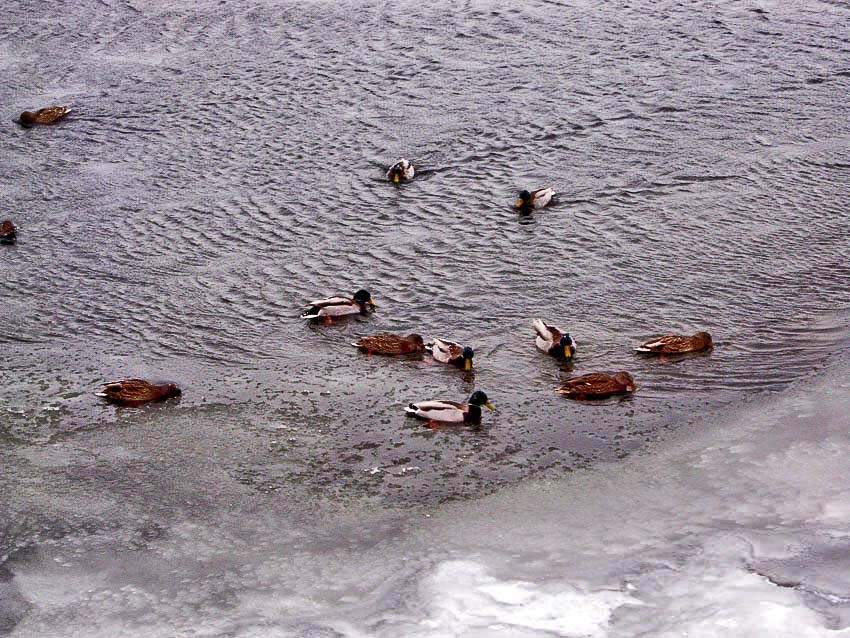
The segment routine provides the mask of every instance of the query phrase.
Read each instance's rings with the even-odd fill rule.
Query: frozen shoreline
[[[131,542],[139,530],[133,515],[93,534],[82,530],[39,542],[6,565],[14,578],[3,584],[5,616],[16,603],[22,612],[11,637],[63,636],[496,636],[850,636],[850,473],[845,416],[850,400],[845,362],[838,362],[816,377],[800,381],[784,393],[753,402],[725,418],[682,431],[656,450],[559,480],[518,486],[485,498],[424,510],[392,511],[369,499],[309,517],[303,509],[260,511],[258,500],[233,498],[230,509],[179,520],[153,520],[135,547]]]

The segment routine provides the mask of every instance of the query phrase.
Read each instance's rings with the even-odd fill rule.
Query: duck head
[[[519,193],[518,199],[515,205],[515,209],[526,211],[531,209],[532,203],[532,196],[530,192],[526,190],[524,190]]]
[[[463,367],[465,371],[471,370],[472,366],[472,360],[474,356],[474,352],[473,348],[469,346],[464,346],[462,353],[463,363]]]
[[[570,335],[566,333],[561,336],[559,341],[559,345],[563,350],[563,355],[565,359],[570,360],[574,356],[575,352],[575,346]]]
[[[708,348],[712,347],[713,343],[711,335],[707,332],[701,331],[692,336],[699,340],[703,343],[703,348]]]
[[[19,117],[18,122],[22,127],[27,128],[32,128],[35,122],[35,114],[31,112],[27,111],[23,111]]]
[[[422,336],[418,334],[414,333],[407,336],[406,340],[414,344],[417,352],[425,352],[425,345]]]
[[[164,384],[163,388],[166,397],[178,397],[182,395],[182,391],[176,384],[172,383],[167,383],[169,384]]]
[[[625,388],[631,392],[633,392],[637,389],[633,378],[629,372],[621,371],[611,376],[615,379],[621,383]]]
[[[353,294],[353,299],[361,305],[364,309],[367,305],[373,308],[378,307],[372,299],[368,290],[361,289]]]
[[[393,183],[398,184],[402,180],[403,176],[404,169],[401,161],[391,167],[390,172]]]
[[[483,391],[477,390],[470,396],[468,403],[471,405],[484,406],[491,410],[495,410],[495,408],[486,395]]]

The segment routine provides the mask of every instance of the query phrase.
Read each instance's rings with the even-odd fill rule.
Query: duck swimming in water
[[[533,322],[533,327],[536,333],[535,343],[538,349],[557,358],[561,358],[570,360],[575,356],[576,348],[576,344],[569,333],[563,331],[555,326],[547,324],[541,319],[535,319]]]
[[[622,371],[612,374],[599,372],[582,375],[568,379],[556,392],[563,394],[569,398],[578,400],[601,399],[620,394],[628,394],[634,392],[637,388],[631,375],[627,372]]]
[[[394,183],[413,180],[415,172],[414,167],[407,159],[402,158],[397,162],[388,168],[387,174],[387,178]]]
[[[549,205],[556,191],[552,188],[544,188],[539,190],[531,191],[524,190],[520,192],[514,208],[525,214],[531,213],[535,209],[539,209]]]
[[[304,312],[300,315],[300,319],[314,319],[325,318],[329,320],[335,317],[357,314],[366,314],[376,306],[368,290],[360,289],[350,298],[339,296],[334,296],[312,301]]]
[[[711,335],[707,332],[698,332],[691,336],[671,335],[662,336],[648,341],[635,348],[635,352],[645,354],[668,354],[698,352],[704,351],[712,348],[713,344]]]
[[[433,357],[436,361],[457,366],[467,371],[472,369],[472,360],[474,356],[474,351],[472,347],[468,346],[464,346],[458,343],[438,338],[434,338],[432,343],[426,345],[426,349],[430,351]]]
[[[5,244],[13,244],[16,240],[16,232],[17,230],[15,224],[10,220],[5,220],[0,223],[0,243]]]
[[[406,337],[394,334],[384,333],[361,337],[351,344],[369,354],[395,355],[425,352],[425,345],[422,337],[418,334],[411,334]]]
[[[20,114],[18,122],[23,128],[31,128],[36,124],[48,124],[53,123],[66,116],[71,111],[70,107],[64,106],[52,106],[40,109],[34,112],[25,111]]]
[[[405,409],[406,414],[431,421],[453,423],[479,424],[481,420],[481,405],[491,410],[496,409],[483,391],[476,390],[469,398],[467,403],[438,400],[424,401],[410,404]]]
[[[158,384],[139,379],[128,379],[119,381],[115,381],[104,384],[103,389],[94,394],[116,404],[128,406],[138,406],[150,402],[161,401],[173,397],[181,396],[182,392],[176,384],[170,383]]]

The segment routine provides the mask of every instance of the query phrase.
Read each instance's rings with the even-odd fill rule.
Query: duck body
[[[710,334],[706,332],[698,332],[691,336],[671,335],[661,336],[646,342],[635,348],[635,352],[646,354],[668,354],[698,352],[704,351],[712,348],[713,344],[712,339]]]
[[[570,360],[575,356],[576,348],[576,343],[569,334],[565,332],[553,325],[548,324],[541,319],[535,319],[532,324],[536,334],[535,344],[538,349],[557,358],[561,358]]]
[[[569,398],[578,400],[597,399],[603,399],[614,395],[627,394],[634,392],[637,388],[631,375],[627,372],[623,371],[612,374],[599,372],[582,375],[568,379],[564,385],[556,390]]]
[[[173,397],[180,396],[182,392],[179,387],[172,383],[155,384],[142,379],[128,379],[106,383],[96,395],[116,404],[128,406],[137,406],[150,402],[161,401]]]
[[[432,343],[426,346],[436,361],[457,366],[465,370],[470,370],[472,367],[472,360],[474,356],[474,350],[469,346],[464,346],[458,343],[438,338],[434,338]]]
[[[388,168],[387,175],[387,179],[395,183],[412,180],[415,174],[415,169],[411,162],[403,158]]]
[[[18,123],[25,128],[30,128],[36,124],[48,124],[56,122],[67,115],[71,111],[70,107],[64,106],[50,106],[33,112],[29,111],[23,111],[19,117]]]
[[[15,224],[10,220],[5,220],[0,223],[0,244],[11,244],[15,243],[17,230]]]
[[[369,354],[399,355],[423,352],[425,351],[425,344],[420,334],[411,334],[405,337],[400,335],[385,333],[370,335],[362,337],[353,342],[352,345]]]
[[[522,190],[514,207],[522,213],[529,214],[535,209],[539,209],[549,205],[556,191],[552,188],[544,188],[533,191]]]
[[[472,393],[467,403],[438,400],[424,401],[410,404],[404,410],[409,416],[413,416],[431,421],[453,423],[479,424],[481,420],[481,406],[494,410],[495,409],[484,392],[479,390]]]
[[[357,314],[367,314],[371,308],[377,307],[369,292],[361,289],[356,292],[352,298],[341,296],[334,296],[312,301],[300,316],[301,319],[316,319],[325,318],[329,320],[335,317]]]

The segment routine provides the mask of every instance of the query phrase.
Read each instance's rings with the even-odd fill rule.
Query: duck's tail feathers
[[[541,319],[538,318],[533,320],[532,325],[537,334],[543,338],[545,338],[549,334],[549,330],[547,324]]]
[[[418,408],[412,403],[411,403],[406,407],[404,409],[406,415],[410,416],[414,416],[418,413]]]
[[[318,319],[320,315],[317,313],[312,313],[311,315],[310,311],[301,314],[298,318],[308,320],[314,319]]]

